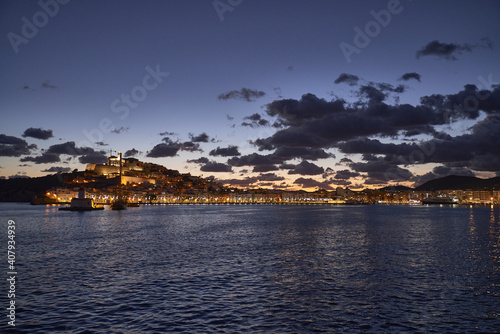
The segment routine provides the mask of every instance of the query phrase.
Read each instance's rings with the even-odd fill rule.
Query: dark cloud
[[[279,164],[279,169],[284,170],[290,170],[294,169],[296,165],[289,163],[284,163],[280,165]]]
[[[54,166],[44,170],[41,170],[41,172],[52,173],[64,173],[72,171],[70,167],[56,167]]]
[[[276,166],[274,165],[258,165],[254,167],[252,171],[255,172],[260,172],[258,173],[273,171],[279,170],[280,169]]]
[[[114,129],[110,131],[112,133],[119,134],[123,132],[127,132],[129,129],[129,127],[119,127],[121,128]]]
[[[209,159],[205,157],[202,157],[197,159],[191,160],[186,161],[189,163],[190,163],[207,164],[209,161]]]
[[[152,150],[148,152],[147,157],[157,158],[160,157],[175,157],[180,149],[180,146],[174,143],[161,143],[154,146]]]
[[[204,152],[203,151],[198,143],[190,141],[187,141],[180,144],[180,150],[191,152],[196,152],[194,151],[202,152]]]
[[[173,132],[167,132],[169,131],[165,132],[159,133],[160,136],[173,136],[177,135],[177,134]]]
[[[140,153],[139,151],[134,148],[130,149],[132,150],[128,150],[124,153],[124,157],[134,157]]]
[[[380,154],[389,154],[408,155],[415,150],[419,150],[419,146],[417,144],[399,143],[398,144],[392,143],[382,143],[376,139],[368,139],[367,137],[358,139],[338,144],[338,148],[344,153],[350,153],[348,154],[356,153],[365,154],[363,153]]]
[[[269,116],[277,116],[284,125],[298,125],[308,120],[320,118],[321,117],[333,113],[345,111],[344,105],[345,101],[339,100],[329,102],[314,95],[315,94],[304,94],[300,100],[288,99],[274,101],[266,106],[266,111]]]
[[[255,128],[261,126],[267,126],[269,125],[269,121],[265,119],[263,119],[261,115],[257,113],[254,114],[250,116],[244,117],[244,119],[252,121],[250,123],[248,122],[244,122],[240,125],[244,126],[247,126]]]
[[[81,156],[77,159],[79,159],[80,163],[103,163],[107,161],[106,152],[102,151],[96,151],[92,148],[88,147],[77,147],[74,141],[64,143],[52,145],[39,156],[33,157],[30,156],[20,159],[21,162],[25,162],[29,161],[37,164],[48,163],[61,162],[60,155],[69,155],[70,157],[75,156]]]
[[[359,96],[363,96],[369,99],[370,102],[380,103],[386,99],[387,95],[385,94],[379,89],[373,86],[369,85],[363,85],[362,87],[361,85],[359,92]]]
[[[35,128],[31,127],[27,129],[26,129],[23,134],[22,136],[25,137],[31,137],[37,139],[46,140],[52,137],[53,137],[53,131],[51,130],[44,130],[40,128]]]
[[[329,158],[327,149],[336,148],[345,154],[363,154],[364,161],[355,163],[347,157],[340,160],[338,164],[350,166],[356,175],[367,177],[366,184],[384,184],[388,182],[402,182],[414,179],[413,175],[406,167],[417,164],[430,163],[442,164],[450,168],[467,168],[478,171],[498,172],[500,164],[500,141],[500,87],[493,85],[491,89],[479,89],[474,85],[466,85],[459,93],[442,95],[438,94],[422,97],[419,105],[397,104],[391,105],[385,102],[388,94],[399,94],[405,91],[405,86],[371,82],[358,88],[358,96],[368,99],[368,103],[361,102],[347,103],[343,100],[326,101],[311,94],[304,94],[300,100],[287,99],[274,101],[266,106],[266,114],[276,118],[276,122],[281,124],[282,128],[267,138],[259,138],[250,142],[261,150],[274,151],[267,155],[253,155],[231,160],[227,163],[236,166],[242,165],[259,166],[264,170],[279,165],[282,169],[287,160],[298,158],[306,161]],[[468,133],[454,137],[443,133],[441,129],[436,127],[467,119],[477,119],[482,111],[487,117],[470,128]],[[427,134],[433,138],[419,142],[382,142],[375,137],[393,139]],[[417,79],[413,72],[409,74],[406,79]],[[261,115],[253,114],[248,119],[257,119]],[[288,170],[296,172],[295,167]]]
[[[209,152],[209,155],[212,156],[221,156],[225,157],[234,156],[240,156],[241,154],[239,151],[237,146],[229,145],[231,146],[229,146],[225,148],[218,147],[215,149]]]
[[[334,178],[340,180],[346,180],[352,178],[354,178],[361,175],[357,172],[354,172],[347,169],[343,169],[345,170],[341,170],[337,171]]]
[[[196,143],[200,142],[204,142],[205,143],[209,142],[210,138],[205,132],[202,133],[198,135],[195,135],[191,133],[189,135],[191,139],[191,141]]]
[[[288,174],[313,175],[319,175],[324,173],[325,172],[324,168],[316,165],[305,160],[303,160],[300,164],[296,165],[294,169],[289,170]]]
[[[34,144],[29,145],[25,140],[13,136],[9,136],[4,134],[0,134],[0,156],[18,157],[22,155],[30,154],[31,150],[33,150],[38,147]]]
[[[331,180],[331,182],[332,185],[343,186],[349,186],[353,183],[345,179],[335,179]]]
[[[408,169],[402,168],[394,164],[388,163],[382,159],[377,159],[372,161],[364,162],[355,162],[349,165],[354,171],[362,173],[366,173],[365,178],[365,184],[369,185],[378,184],[385,184],[389,182],[399,182],[410,181],[414,175]]]
[[[148,152],[147,157],[172,157],[177,155],[178,151],[183,151],[194,152],[196,151],[203,152],[198,143],[192,141],[182,142],[177,141],[173,141],[168,137],[163,138],[164,143],[157,144],[152,150]]]
[[[373,85],[383,92],[387,92],[398,93],[398,94],[403,93],[406,91],[407,87],[404,85],[393,86],[393,85],[386,83],[371,83],[369,84]]]
[[[334,82],[335,84],[344,83],[348,84],[350,86],[354,86],[358,83],[359,79],[359,77],[358,76],[346,73],[343,73],[339,75],[339,76]]]
[[[271,116],[275,116],[286,127],[278,131],[268,138],[260,138],[251,142],[261,150],[271,150],[284,146],[312,148],[324,148],[335,147],[339,142],[372,136],[392,137],[402,134],[409,136],[413,136],[417,134],[429,134],[433,135],[437,132],[433,126],[446,124],[464,119],[474,119],[478,117],[481,110],[491,114],[500,112],[500,89],[497,87],[492,90],[479,90],[473,85],[466,85],[463,91],[456,94],[442,95],[434,95],[422,98],[420,105],[414,106],[406,104],[389,105],[380,100],[385,98],[385,93],[373,86],[362,86],[359,91],[371,101],[368,105],[350,106],[339,100],[330,102],[317,98],[311,94],[304,95],[301,100],[283,100],[275,101],[268,105],[266,112]],[[385,90],[398,90],[393,87],[381,87]]]
[[[409,72],[404,74],[398,79],[400,80],[407,81],[411,79],[412,79],[416,80],[420,82],[421,80],[421,75],[415,72]]]
[[[351,159],[344,157],[345,158],[341,158],[336,164],[337,165],[348,165],[353,162]]]
[[[60,159],[59,154],[44,152],[41,156],[31,157],[32,156],[25,157],[20,159],[21,162],[35,162],[33,163],[38,164],[51,163],[60,162]]]
[[[475,85],[469,84],[464,86],[464,89],[455,94],[449,94],[445,95],[437,94],[421,97],[420,104],[434,111],[437,116],[442,120],[442,124],[450,123],[462,119],[476,119],[479,115],[479,111],[483,111],[489,114],[500,114],[500,87],[495,87],[491,90],[484,89],[480,90]]]
[[[79,162],[83,164],[102,164],[106,162],[107,160],[106,152],[102,151],[94,151],[90,152],[86,153],[88,154],[83,155],[78,158]]]
[[[268,165],[272,165],[278,162],[279,161],[273,160],[273,158],[269,155],[261,155],[256,153],[252,153],[252,154],[244,156],[230,158],[228,161],[229,165],[237,167],[246,166]]]
[[[285,178],[274,173],[267,173],[265,174],[260,174],[257,178],[259,182],[274,182],[281,181],[285,180]]]
[[[200,167],[200,170],[204,172],[232,172],[232,167],[226,164],[212,161],[209,161]]]
[[[488,38],[483,38],[480,43],[473,44],[463,43],[465,44],[445,43],[439,42],[438,40],[434,40],[430,42],[422,48],[416,52],[417,59],[423,56],[435,56],[439,58],[443,58],[449,60],[457,60],[457,56],[460,55],[465,51],[470,52],[475,48],[487,48],[492,49],[493,45],[492,41]]]
[[[27,145],[27,142],[24,140],[23,139],[12,136],[9,136],[4,134],[0,134],[0,144],[15,145]]]
[[[322,182],[315,180],[311,178],[298,178],[292,183],[299,185],[304,188],[318,188],[328,190],[333,190],[333,189],[330,184],[326,182]]]
[[[46,81],[41,84],[41,88],[50,89],[54,89],[58,88],[56,86],[52,84],[47,80],[48,81]]]
[[[254,101],[259,98],[265,96],[265,92],[246,88],[243,88],[238,91],[239,90],[233,90],[219,95],[218,98],[220,100],[224,100],[235,99],[244,100],[248,102],[250,102]]]
[[[333,154],[329,153],[322,149],[317,149],[302,147],[280,146],[275,151],[271,156],[276,159],[284,161],[293,159],[298,158],[305,160],[313,160],[315,161],[319,159],[324,159],[329,158],[335,156]]]
[[[60,144],[56,144],[52,145],[47,149],[46,153],[56,154],[59,155],[61,154],[72,155],[74,156],[84,154],[88,152],[91,152],[89,148],[85,149],[77,148],[75,143],[74,141],[71,141]]]

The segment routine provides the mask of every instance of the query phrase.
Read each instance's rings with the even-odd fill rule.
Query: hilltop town
[[[414,189],[405,187],[389,187],[378,189],[366,189],[359,191],[338,187],[334,191],[320,190],[309,192],[303,190],[293,191],[274,189],[243,189],[226,187],[211,178],[203,178],[181,173],[153,163],[142,162],[135,158],[125,158],[121,160],[122,174],[120,178],[120,161],[118,157],[110,156],[105,164],[88,164],[85,171],[74,171],[70,173],[62,173],[42,178],[13,180],[0,180],[0,201],[30,201],[35,204],[57,204],[68,203],[78,194],[78,190],[83,187],[89,197],[93,198],[96,203],[109,204],[120,194],[132,203],[166,204],[185,203],[204,203],[209,204],[224,203],[297,203],[338,204],[420,204],[422,200],[438,196],[453,198],[460,204],[500,204],[500,177],[485,180],[472,177],[453,176],[446,178],[434,180]]]

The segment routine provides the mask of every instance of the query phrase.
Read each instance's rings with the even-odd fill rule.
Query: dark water
[[[122,211],[60,212],[54,207],[31,206],[23,204],[0,204],[1,247],[6,250],[8,218],[16,221],[17,262],[16,305],[16,331],[28,333],[234,333],[238,332],[261,333],[361,332],[366,333],[428,332],[491,333],[500,330],[500,208],[377,206],[148,206]],[[0,332],[8,328],[6,313],[8,287],[5,283],[0,301],[3,311]],[[5,282],[7,265],[5,260],[1,279]]]

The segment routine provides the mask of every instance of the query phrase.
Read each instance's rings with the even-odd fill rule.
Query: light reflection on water
[[[0,204],[3,231],[8,218],[17,221],[19,288],[18,329],[22,332],[110,333],[185,332],[299,332],[492,332],[500,327],[500,262],[500,225],[498,208],[374,206],[147,206],[124,211],[58,212],[55,208],[14,204]]]

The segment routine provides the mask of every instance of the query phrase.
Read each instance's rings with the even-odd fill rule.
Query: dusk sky
[[[39,176],[76,169],[84,170],[87,163],[101,163],[117,152],[197,176],[214,177],[227,185],[304,189],[347,187],[354,189],[380,187],[390,184],[417,185],[431,179],[453,174],[489,177],[500,175],[500,1],[332,1],[238,0],[100,1],[58,0],[22,1],[0,1],[0,76],[0,177]]]

